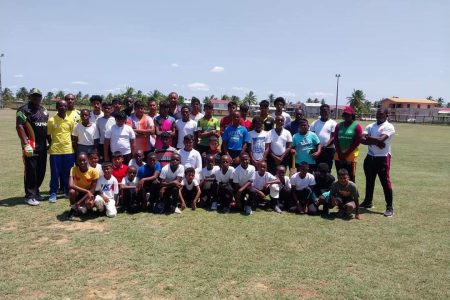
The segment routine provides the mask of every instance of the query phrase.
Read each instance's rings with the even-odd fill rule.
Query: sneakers
[[[394,213],[392,208],[387,208],[385,212],[384,211],[384,216],[387,217],[392,217]]]
[[[176,207],[174,211],[174,213],[179,214],[183,213],[182,212],[180,208],[178,207]]]
[[[370,209],[374,208],[374,205],[371,203],[364,201],[358,206],[361,208],[366,209]]]
[[[227,206],[223,208],[223,213],[224,213],[227,214],[225,213],[230,213],[230,207]]]
[[[39,201],[35,200],[37,199],[31,198],[26,198],[25,201],[25,203],[31,206],[38,206],[40,204]]]
[[[39,194],[37,195],[36,195],[34,199],[37,201],[43,201],[44,199],[44,197]]]
[[[252,214],[252,210],[251,206],[245,206],[245,207],[244,211],[245,215],[250,215]]]
[[[217,210],[218,206],[217,207],[217,202],[212,202],[211,206],[211,210],[213,211]]]
[[[67,216],[67,220],[72,221],[76,219],[77,215],[77,214],[76,210],[72,208],[69,212]]]
[[[274,209],[275,212],[281,214],[282,212],[282,211],[278,205],[276,205]]]
[[[57,201],[57,195],[56,193],[52,193],[51,195],[50,193],[49,199],[49,203],[56,203]]]

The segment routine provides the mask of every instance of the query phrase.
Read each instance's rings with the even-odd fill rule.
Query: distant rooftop
[[[381,101],[383,101],[387,100],[391,101],[395,103],[407,103],[426,104],[437,104],[437,102],[435,101],[423,98],[399,98],[394,97],[390,98],[386,98]]]

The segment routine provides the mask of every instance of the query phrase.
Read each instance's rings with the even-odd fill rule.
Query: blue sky
[[[396,0],[362,1],[180,1],[37,1],[1,0],[0,5],[0,52],[6,54],[2,61],[2,84],[15,91],[20,87],[38,87],[44,92],[59,90],[97,94],[117,93],[128,85],[147,92],[156,89],[166,93],[175,90],[186,97],[231,94],[242,96],[250,90],[254,90],[259,100],[265,99],[271,93],[283,96],[291,102],[304,101],[309,97],[325,98],[328,103],[334,103],[336,92],[336,73],[341,74],[339,89],[339,103],[343,104],[354,89],[362,89],[370,101],[392,96],[423,98],[429,96],[442,97],[450,103],[450,1]]]

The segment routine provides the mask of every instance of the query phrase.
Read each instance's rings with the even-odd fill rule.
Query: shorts
[[[94,203],[97,208],[99,212],[103,212],[106,208],[106,213],[107,217],[115,217],[117,214],[117,210],[115,204],[115,200],[111,198],[110,197],[108,203],[105,203],[104,199],[99,195],[98,194],[95,198]]]
[[[337,197],[335,197],[334,206],[339,206],[337,207],[342,208],[346,206],[352,208],[352,209],[356,208],[356,204],[355,201],[346,201],[341,198]]]

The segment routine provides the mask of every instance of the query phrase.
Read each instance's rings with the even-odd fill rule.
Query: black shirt
[[[268,131],[269,131],[274,128],[275,121],[273,117],[269,116],[267,116],[263,121],[263,130]]]
[[[334,176],[328,173],[327,173],[325,177],[321,177],[317,171],[314,175],[316,184],[314,185],[313,190],[316,195],[318,197],[323,193],[330,190],[331,186],[334,182],[335,180]]]
[[[41,151],[46,150],[47,146],[46,138],[47,132],[48,113],[46,109],[42,106],[34,107],[28,103],[22,106],[17,109],[16,118],[16,124],[23,126],[30,145],[36,151]]]

